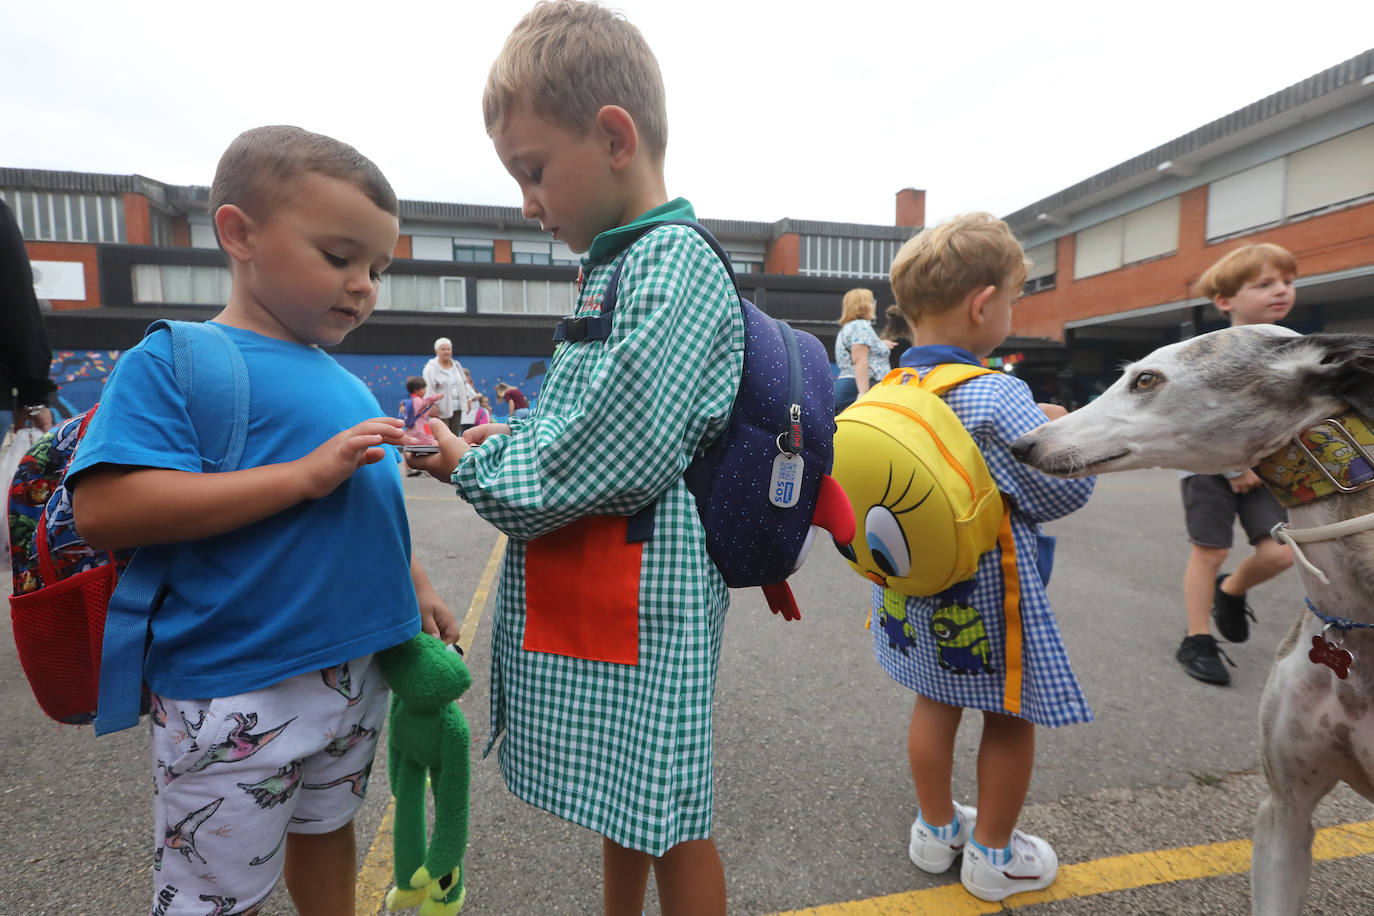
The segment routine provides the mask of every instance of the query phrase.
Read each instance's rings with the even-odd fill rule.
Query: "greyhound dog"
[[[1311,871],[1312,812],[1339,780],[1374,801],[1374,488],[1374,422],[1362,418],[1374,418],[1374,336],[1335,334],[1301,335],[1269,324],[1226,329],[1167,346],[1126,367],[1121,377],[1094,402],[1025,436],[1012,446],[1017,458],[1049,474],[1068,477],[1159,466],[1203,474],[1253,467],[1290,511],[1290,522],[1275,529],[1275,539],[1293,544],[1308,602],[1279,646],[1260,704],[1261,756],[1269,793],[1256,818],[1251,870],[1252,909],[1255,916],[1287,916],[1301,911]]]

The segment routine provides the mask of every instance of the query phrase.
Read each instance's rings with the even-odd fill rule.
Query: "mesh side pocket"
[[[117,569],[112,564],[89,569],[32,593],[11,597],[12,629],[21,664],[40,708],[51,718],[69,724],[85,724],[93,720],[97,704],[102,635],[108,603],[116,583]]]

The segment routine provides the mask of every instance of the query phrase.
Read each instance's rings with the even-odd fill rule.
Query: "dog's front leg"
[[[1314,829],[1310,820],[1317,804],[1339,781],[1326,764],[1328,741],[1318,725],[1321,702],[1312,689],[1312,665],[1291,655],[1279,659],[1271,670],[1260,705],[1262,763],[1270,794],[1259,808],[1254,835],[1251,869],[1252,909],[1253,916],[1297,916],[1302,910],[1311,870]]]

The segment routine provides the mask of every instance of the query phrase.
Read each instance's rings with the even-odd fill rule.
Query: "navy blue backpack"
[[[685,480],[696,501],[710,555],[729,588],[762,586],[771,609],[789,620],[801,616],[785,580],[801,566],[814,538],[814,525],[830,532],[837,541],[847,545],[853,538],[853,513],[847,498],[829,474],[833,457],[834,413],[833,381],[826,350],[816,337],[769,316],[740,295],[746,338],[742,377],[726,428],[686,469]],[[598,315],[563,319],[555,333],[554,342],[603,339],[609,336],[624,259],[623,255],[614,268]],[[644,233],[663,225],[686,225],[698,232],[719,257],[738,293],[738,285],[727,253],[707,228],[691,220],[671,220],[645,227]],[[630,531],[644,528],[632,517]]]

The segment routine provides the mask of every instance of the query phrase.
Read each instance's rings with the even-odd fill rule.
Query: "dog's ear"
[[[1315,334],[1286,341],[1289,347],[1312,346],[1316,348],[1317,361],[1310,369],[1303,380],[1303,389],[1315,394],[1326,395],[1343,401],[1364,417],[1374,417],[1374,336],[1359,334]]]

